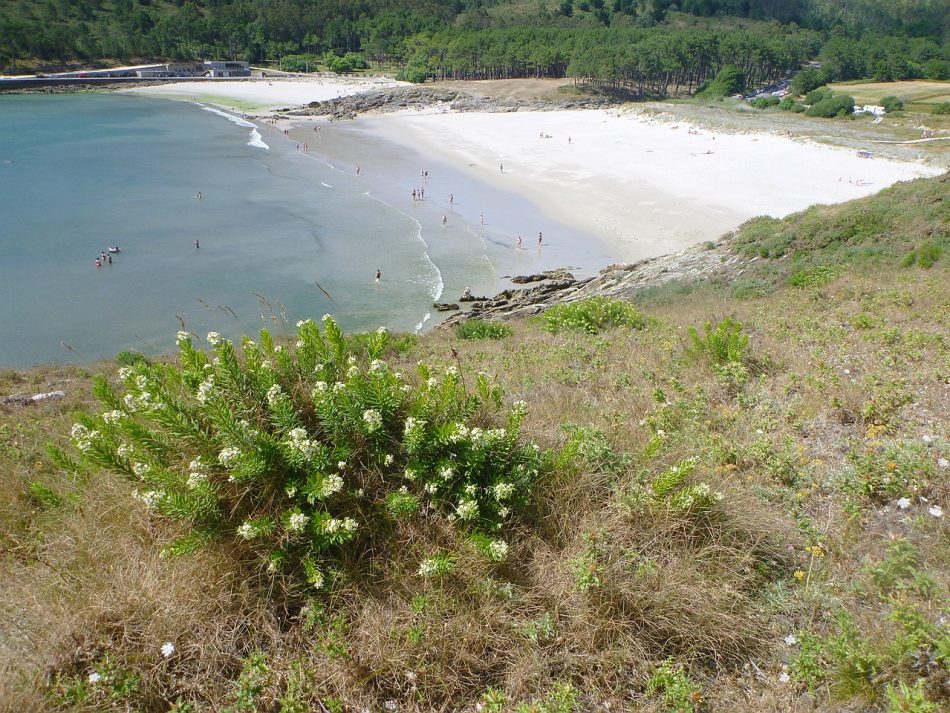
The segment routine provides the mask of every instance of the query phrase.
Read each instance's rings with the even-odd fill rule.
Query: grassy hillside
[[[300,346],[248,345],[243,368],[220,343],[215,365],[186,348],[175,370],[135,363],[125,382],[109,364],[0,373],[0,394],[66,390],[66,399],[0,410],[0,568],[0,698],[9,710],[281,711],[406,710],[558,711],[843,710],[936,712],[950,706],[950,564],[950,409],[950,193],[947,176],[905,184],[853,204],[813,209],[781,221],[753,220],[732,236],[737,249],[759,257],[737,284],[674,285],[643,294],[634,305],[583,306],[508,329],[469,329],[498,339],[465,339],[440,331],[422,338],[364,335],[314,367],[311,326],[301,326]],[[77,414],[131,406],[97,404],[91,380],[99,374],[139,405],[115,427],[168,466],[162,478],[184,478],[188,461],[244,401],[213,406],[230,373],[247,395],[278,373],[281,387],[244,414],[268,434],[295,416],[308,423],[308,436],[348,451],[344,489],[326,504],[361,522],[354,539],[323,551],[325,579],[316,588],[283,560],[275,573],[261,565],[259,545],[224,526],[190,555],[167,556],[168,544],[193,529],[182,522],[188,498],[141,502],[154,474],[80,466],[68,434]],[[521,445],[538,444],[541,465],[492,537],[507,543],[506,552],[487,549],[480,526],[403,472],[418,450],[399,421],[391,434],[385,383],[404,384],[409,411],[428,407],[430,425],[455,407],[472,428],[504,427]],[[276,507],[285,493],[258,485],[279,476],[277,466],[245,481],[248,471],[213,464],[206,478],[232,509]],[[347,372],[339,391],[355,401],[328,412],[314,373],[338,359]],[[135,375],[204,425],[154,420]],[[470,437],[449,423],[428,447],[452,449]],[[78,435],[78,441],[112,438],[112,416],[88,423],[106,435]],[[499,383],[503,408],[494,408],[480,372]],[[528,408],[521,427],[503,415],[518,399]],[[377,429],[363,410],[369,398],[385,416]],[[189,380],[192,367],[216,376],[208,388]],[[47,440],[69,454],[50,458]],[[416,377],[417,361],[433,367]]]

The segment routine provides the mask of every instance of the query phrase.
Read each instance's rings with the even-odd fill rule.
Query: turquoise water
[[[514,254],[508,235],[473,226],[454,213],[448,230],[440,229],[441,205],[409,206],[396,177],[417,174],[418,158],[406,159],[390,148],[360,146],[367,169],[361,177],[328,156],[298,152],[292,140],[265,124],[253,124],[195,104],[117,95],[0,96],[0,367],[107,358],[126,348],[154,354],[171,352],[180,323],[199,336],[213,329],[235,339],[264,327],[286,334],[297,320],[333,313],[349,332],[385,326],[406,332],[432,323],[433,299],[455,300],[465,285],[477,293],[493,292],[505,268],[537,269],[564,263],[564,255]],[[111,265],[95,268],[95,256],[113,244],[122,248]],[[511,208],[509,212],[538,225],[528,208]],[[476,190],[458,183],[458,195]],[[377,267],[384,272],[379,284],[374,278]]]

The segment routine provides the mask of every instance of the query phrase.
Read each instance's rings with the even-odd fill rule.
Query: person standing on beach
[[[504,172],[503,165],[504,164],[500,164],[500,172],[502,173]]]
[[[420,187],[419,190],[419,195],[420,199],[424,199],[424,187]]]
[[[449,196],[449,204],[452,205],[454,204],[454,194],[450,193]]]
[[[448,216],[444,215],[442,217],[442,226],[444,229],[447,225],[447,217]]]
[[[356,165],[355,170],[356,175],[359,176],[360,174],[360,170],[361,170],[359,165]]]
[[[522,242],[522,237],[519,235],[517,239],[517,249],[522,249],[522,245],[523,241]]]
[[[379,269],[378,268],[375,274],[375,281],[378,285],[381,281],[381,270]]]
[[[483,225],[485,224],[484,219],[484,215],[482,214],[480,214],[480,224]]]
[[[541,246],[543,241],[542,233],[543,232],[539,231],[538,236],[538,244],[539,248]]]
[[[411,193],[411,198],[414,202],[416,200],[417,194],[416,190],[414,188]]]
[[[199,240],[197,239],[194,240],[194,245],[195,249],[200,249],[200,247]]]

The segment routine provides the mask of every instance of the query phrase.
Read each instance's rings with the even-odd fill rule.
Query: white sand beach
[[[460,170],[469,177],[529,200],[554,220],[599,236],[608,246],[611,260],[630,261],[678,251],[697,243],[718,238],[751,217],[762,215],[781,217],[819,203],[837,203],[873,194],[896,182],[943,173],[943,169],[919,163],[860,158],[855,150],[827,146],[810,140],[767,133],[731,133],[644,117],[636,109],[452,113],[441,106],[422,110],[360,117],[355,120],[367,136],[400,145]],[[197,100],[262,115],[279,108],[403,84],[384,78],[358,79],[326,78],[180,83],[129,90],[144,95]],[[295,123],[324,122],[324,118],[293,117]],[[492,205],[478,206],[474,212],[492,214]],[[420,167],[406,167],[411,175]]]
[[[426,152],[469,172],[472,176],[521,195],[539,205],[558,221],[599,234],[614,247],[616,260],[633,260],[677,251],[695,243],[715,239],[757,214],[782,217],[817,203],[836,203],[870,195],[896,182],[940,174],[943,170],[916,163],[860,158],[855,151],[769,134],[728,134],[682,124],[661,123],[628,111],[579,110],[569,111],[497,113],[406,113],[357,118],[382,138]]]
[[[118,90],[127,93],[174,99],[189,100],[193,98],[227,108],[237,107],[250,113],[265,113],[284,108],[301,106],[314,101],[322,101],[342,96],[405,85],[406,83],[383,77],[360,78],[330,77],[315,78],[245,79],[230,79],[178,82]]]

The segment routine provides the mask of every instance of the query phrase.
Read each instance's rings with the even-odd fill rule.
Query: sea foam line
[[[215,114],[222,117],[243,128],[249,128],[252,130],[247,145],[258,148],[269,150],[269,146],[264,141],[255,124],[232,114],[205,105],[199,104],[204,110]]]

